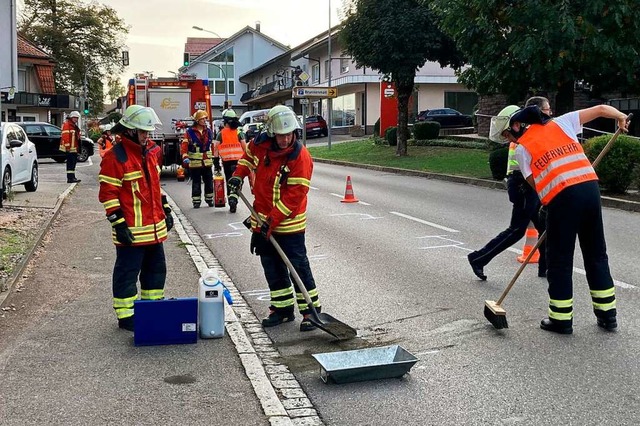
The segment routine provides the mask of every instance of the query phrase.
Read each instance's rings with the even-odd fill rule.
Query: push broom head
[[[508,328],[508,324],[506,316],[506,311],[499,305],[494,301],[485,300],[484,315],[491,324],[497,329]]]

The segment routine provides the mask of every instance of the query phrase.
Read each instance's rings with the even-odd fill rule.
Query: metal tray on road
[[[343,383],[390,378],[398,378],[409,372],[418,359],[399,345],[346,351],[312,354],[321,367],[320,376],[325,383]]]

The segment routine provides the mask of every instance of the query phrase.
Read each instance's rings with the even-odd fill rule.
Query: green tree
[[[350,0],[345,2],[344,12],[346,19],[340,32],[341,45],[346,54],[351,55],[358,66],[371,68],[391,77],[396,87],[398,99],[398,143],[395,155],[402,156],[407,155],[408,123],[408,102],[413,91],[416,71],[428,61],[438,62],[442,66],[451,66],[458,70],[465,62],[450,38],[442,33],[435,24],[429,7],[416,0]]]
[[[112,76],[107,79],[107,95],[109,102],[113,103],[127,92],[125,88],[117,77]]]
[[[461,81],[481,94],[506,94],[511,102],[518,101],[533,92],[543,92],[556,97],[555,110],[560,113],[573,109],[573,88],[576,81],[586,82],[592,89],[592,98],[606,91],[616,91],[638,93],[640,86],[640,42],[637,35],[640,31],[640,3],[636,0],[577,0],[567,1],[529,0],[525,1],[469,0],[422,0],[431,7],[438,18],[441,28],[454,39],[458,47],[466,56],[471,67],[461,72]]]
[[[54,72],[57,93],[83,94],[86,79],[91,112],[101,112],[104,98],[103,83],[107,76],[116,75],[122,71],[121,52],[128,29],[124,22],[111,7],[96,2],[86,3],[81,0],[24,0],[24,7],[21,14],[18,27],[19,32],[49,53],[57,63]]]

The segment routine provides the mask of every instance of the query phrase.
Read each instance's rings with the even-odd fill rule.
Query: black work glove
[[[135,238],[129,229],[124,219],[123,214],[121,210],[117,210],[106,218],[111,222],[112,226],[115,231],[116,235],[116,240],[120,243],[127,246],[132,244]]]
[[[221,171],[220,158],[218,157],[214,157],[213,159],[214,171],[219,172]]]
[[[174,224],[174,220],[171,213],[172,211],[168,203],[166,195],[162,195],[162,204],[165,215],[165,222],[167,227],[167,231],[169,231],[173,228]]]
[[[541,222],[545,224],[546,224],[547,220],[547,209],[545,205],[541,206],[538,213],[538,217]]]
[[[270,225],[269,221],[264,221],[260,229],[260,233],[265,240],[269,241],[269,237],[271,236],[271,232]]]
[[[233,194],[237,195],[240,191],[242,187],[243,182],[241,178],[237,176],[233,176],[228,180],[227,184],[230,195]]]
[[[275,255],[274,247],[271,243],[263,238],[261,234],[256,232],[252,232],[250,247],[250,252],[258,256],[266,255],[267,256]]]

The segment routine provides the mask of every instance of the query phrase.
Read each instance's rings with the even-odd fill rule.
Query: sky
[[[329,11],[331,7],[331,26],[339,23],[338,15],[343,0],[98,0],[98,2],[112,7],[130,28],[126,43],[129,50],[130,64],[120,78],[124,85],[135,73],[153,71],[154,76],[171,76],[170,70],[176,72],[182,64],[182,55],[187,37],[215,37],[215,35],[193,29],[192,25],[215,32],[225,39],[248,25],[254,28],[256,21],[260,21],[261,32],[285,45],[295,47],[329,28]]]

